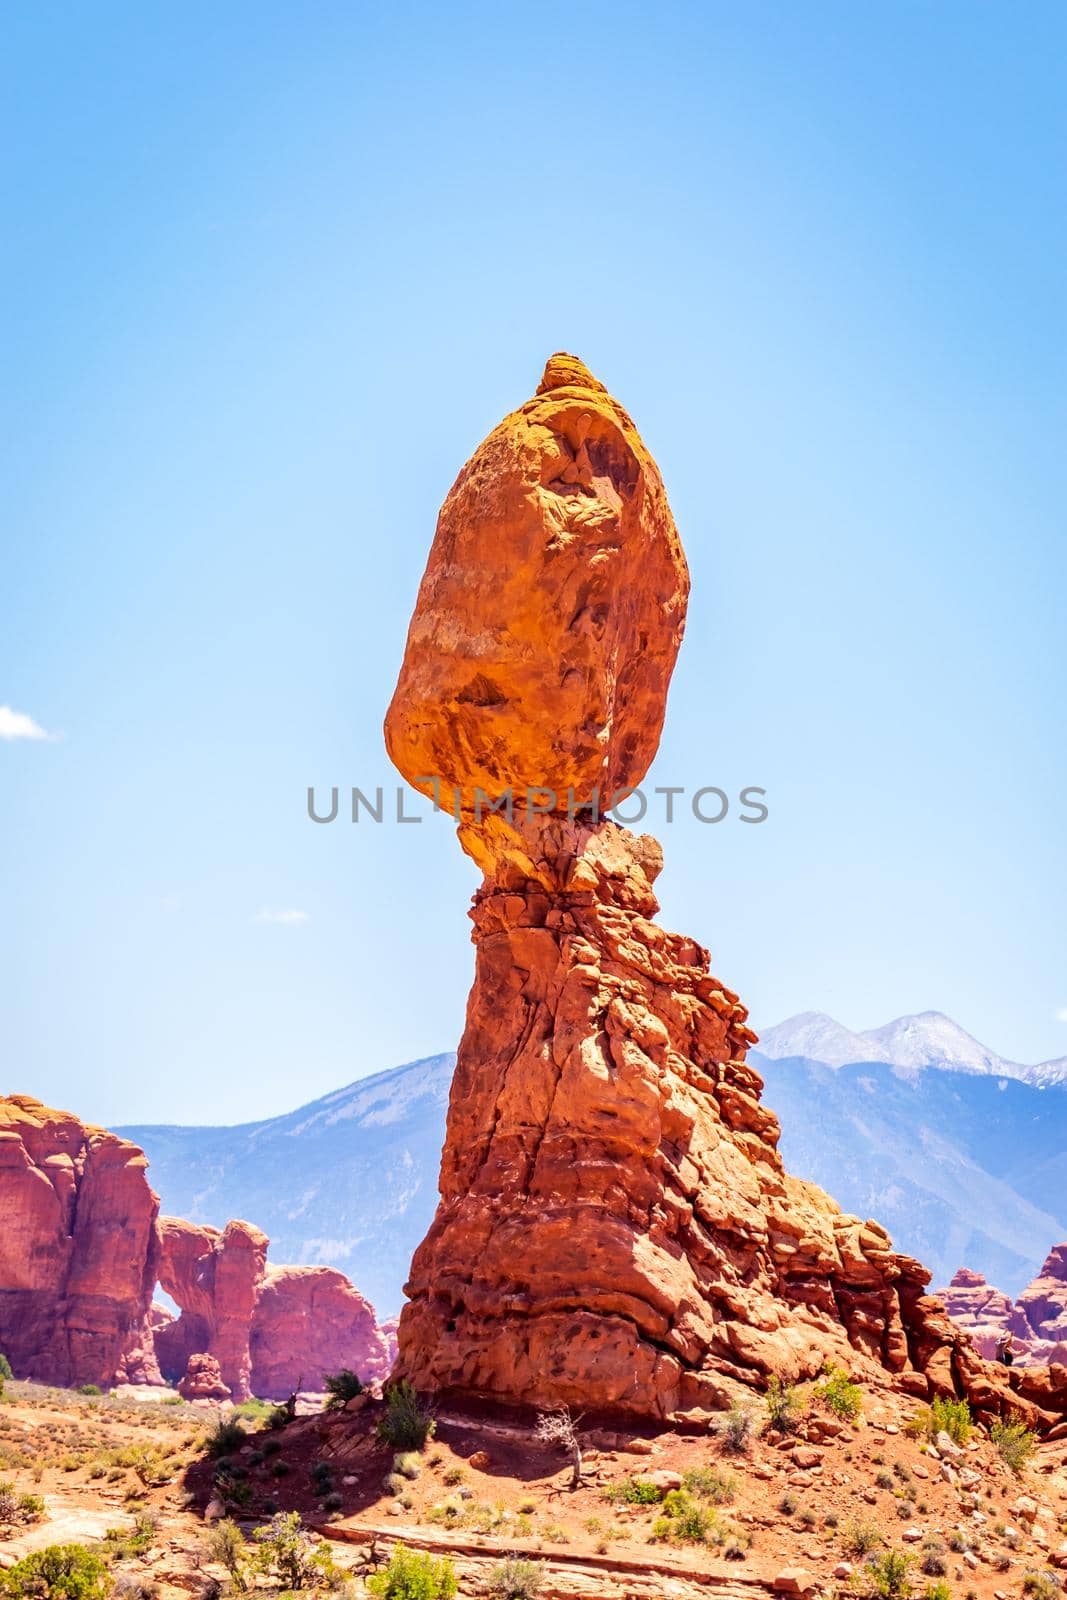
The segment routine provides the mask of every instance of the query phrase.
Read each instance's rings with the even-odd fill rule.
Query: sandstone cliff
[[[283,1398],[299,1383],[314,1390],[327,1373],[351,1366],[368,1382],[386,1375],[391,1359],[390,1342],[377,1327],[373,1306],[333,1268],[275,1266],[267,1263],[268,1237],[247,1222],[232,1221],[221,1231],[158,1215],[158,1200],[148,1184],[146,1160],[137,1146],[27,1097],[0,1098],[0,1351],[7,1355],[17,1375],[66,1386],[128,1382],[148,1384],[182,1380],[193,1398]],[[181,1309],[176,1319],[151,1304],[157,1282]]]
[[[775,1116],[760,1103],[761,1080],[743,1058],[754,1037],[739,999],[710,973],[707,954],[694,940],[664,932],[654,922],[660,847],[579,805],[563,816],[566,787],[580,798],[640,782],[655,752],[684,615],[688,578],[658,472],[626,414],[574,357],[553,356],[536,398],[504,420],[464,468],[441,513],[385,731],[392,760],[417,788],[436,772],[456,791],[460,842],[484,873],[472,910],[477,965],[450,1100],[437,1215],[414,1260],[399,1329],[398,1371],[431,1392],[525,1404],[572,1404],[662,1420],[705,1418],[745,1386],[815,1374],[827,1359],[874,1365],[914,1395],[966,1391],[981,1410],[1003,1405],[1007,1387],[925,1292],[927,1272],[895,1251],[879,1225],[842,1214],[825,1193],[783,1172]],[[477,788],[515,788],[515,816],[479,814]],[[543,814],[524,805],[520,791],[543,782],[557,792]]]
[[[118,1380],[158,1381],[147,1315],[155,1278],[157,1200],[146,1182],[146,1160],[138,1147],[24,1095],[0,1100],[0,1345],[18,1375],[69,1386]]]

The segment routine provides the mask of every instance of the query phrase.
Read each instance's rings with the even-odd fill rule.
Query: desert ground
[[[309,1571],[303,1585],[367,1592],[367,1579],[386,1572],[395,1545],[451,1559],[461,1595],[650,1596],[869,1595],[891,1600],[928,1596],[933,1600],[1055,1600],[1067,1560],[1067,1440],[1043,1443],[1015,1471],[977,1427],[960,1443],[913,1429],[929,1417],[921,1405],[889,1390],[861,1389],[861,1415],[843,1421],[810,1384],[797,1391],[784,1431],[771,1427],[766,1402],[754,1395],[740,1449],[723,1436],[621,1432],[577,1424],[583,1453],[581,1485],[573,1490],[570,1456],[536,1440],[535,1418],[438,1411],[422,1450],[398,1450],[377,1436],[387,1407],[371,1393],[335,1410],[309,1409],[288,1422],[263,1404],[220,1410],[163,1399],[85,1395],[10,1381],[0,1405],[0,1566],[17,1593],[20,1560],[48,1545],[78,1543],[103,1556],[116,1591],[131,1600],[292,1588],[281,1570],[254,1570],[255,1532],[280,1514],[298,1513],[309,1551],[329,1552],[333,1569],[327,1581]],[[221,1521],[239,1552],[230,1571],[219,1558]],[[907,1557],[895,1576],[887,1551]]]

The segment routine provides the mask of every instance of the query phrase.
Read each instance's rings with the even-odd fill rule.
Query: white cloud
[[[306,924],[311,920],[307,912],[297,909],[283,909],[279,910],[263,909],[258,914],[254,920],[260,923],[289,926],[298,926]]]
[[[1056,1012],[1056,1017],[1058,1021],[1067,1022],[1067,1007],[1059,1007]]]
[[[9,741],[18,740],[47,740],[52,737],[29,716],[25,713],[17,712],[7,705],[0,705],[0,739]]]

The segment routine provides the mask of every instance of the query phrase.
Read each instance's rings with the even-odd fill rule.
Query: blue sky
[[[1067,15],[1060,4],[878,3],[296,6],[261,1],[224,6],[42,5],[8,9],[0,101],[4,187],[0,701],[58,738],[0,737],[0,1089],[33,1093],[102,1121],[246,1119],[282,1110],[358,1076],[456,1043],[473,965],[464,908],[476,879],[441,816],[412,828],[314,827],[305,816],[306,785],[392,783],[380,731],[439,504],[462,463],[500,416],[530,395],[551,350],[577,352],[629,408],[660,463],[693,571],[689,624],[652,782],[768,789],[768,823],[664,826],[663,922],[700,938],[760,1024],[819,1008],[860,1029],[924,1007],[944,1010],[1004,1055],[1028,1061],[1067,1054],[1067,967],[1064,960],[1064,61]]]

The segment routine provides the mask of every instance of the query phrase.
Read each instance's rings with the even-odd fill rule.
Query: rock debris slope
[[[967,1390],[980,1408],[997,1409],[1006,1388],[928,1295],[925,1269],[895,1252],[880,1226],[846,1215],[818,1188],[788,1176],[777,1153],[778,1121],[760,1102],[761,1078],[744,1060],[754,1037],[739,999],[710,972],[707,951],[654,923],[660,845],[562,800],[568,786],[582,796],[640,783],[655,753],[688,596],[685,562],[656,467],[626,414],[578,360],[554,355],[535,398],[502,421],[465,467],[442,510],[385,729],[392,760],[417,788],[436,773],[457,791],[460,843],[485,875],[472,907],[477,966],[453,1083],[435,1219],[413,1262],[400,1324],[398,1371],[431,1392],[517,1403],[574,1405],[661,1420],[699,1419],[729,1403],[740,1387],[815,1374],[827,1359],[876,1364],[914,1395]],[[514,815],[477,813],[475,787],[516,789]],[[541,812],[521,804],[519,790],[540,783],[556,790],[555,804]]]

